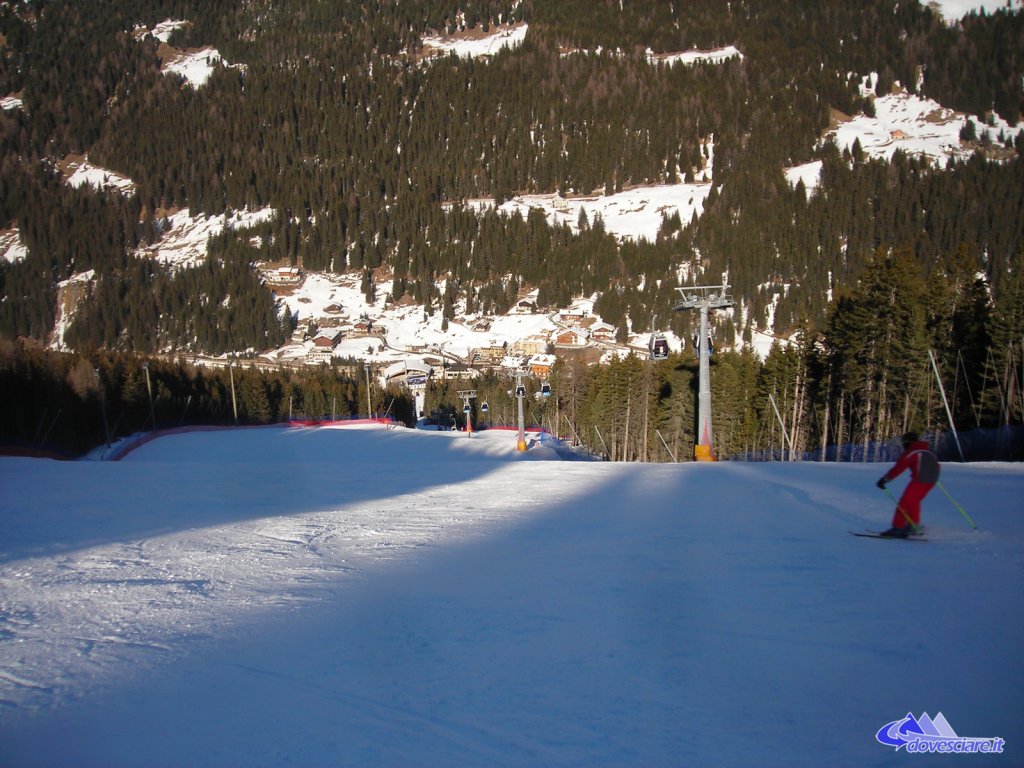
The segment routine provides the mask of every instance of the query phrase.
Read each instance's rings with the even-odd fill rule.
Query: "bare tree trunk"
[[[640,461],[645,462],[650,461],[650,457],[647,454],[647,433],[650,428],[650,361],[648,360],[644,366],[643,389],[643,437],[640,449]]]
[[[862,456],[862,462],[867,462],[868,450],[873,429],[873,412],[872,407],[874,399],[873,397],[874,393],[869,380],[865,401],[865,409],[862,427],[862,445],[863,449]]]
[[[820,461],[824,462],[826,458],[829,430],[831,395],[831,391],[832,375],[830,370],[827,378],[825,404],[823,425],[821,441],[821,448]]]
[[[841,460],[841,449],[843,444],[845,432],[845,415],[844,411],[845,401],[845,393],[841,391],[839,399],[839,411],[837,415],[837,435],[836,439],[837,445],[837,462]]]
[[[627,394],[627,405],[625,430],[623,438],[623,460],[628,462],[629,458],[628,452],[629,448],[630,417],[631,419],[631,394]]]

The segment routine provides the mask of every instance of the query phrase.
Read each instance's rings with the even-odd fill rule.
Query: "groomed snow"
[[[658,465],[562,462],[545,446],[514,452],[514,433],[429,433],[406,430],[268,427],[168,436],[149,442],[120,463],[0,458],[0,764],[23,766],[260,766],[901,765],[913,760],[875,741],[877,730],[909,713],[940,712],[959,735],[1005,738],[1005,755],[956,757],[973,765],[1020,765],[1024,740],[1024,613],[1019,609],[1024,577],[1024,467],[1018,464],[945,465],[942,482],[981,526],[976,533],[938,490],[924,502],[929,543],[857,539],[846,531],[886,526],[891,502],[873,487],[882,464],[776,464]]]

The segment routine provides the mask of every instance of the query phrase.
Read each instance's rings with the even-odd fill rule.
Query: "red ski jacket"
[[[894,465],[884,476],[887,481],[891,481],[909,468],[911,474],[911,482],[933,485],[938,481],[940,473],[940,465],[937,457],[931,450],[926,442],[920,440],[913,443],[903,452]]]

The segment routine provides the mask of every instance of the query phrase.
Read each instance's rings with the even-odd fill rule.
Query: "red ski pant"
[[[915,482],[911,482],[906,487],[897,504],[892,523],[893,527],[902,528],[908,525],[907,517],[911,520],[914,526],[920,525],[921,511],[920,507],[922,499],[933,489],[933,484]]]

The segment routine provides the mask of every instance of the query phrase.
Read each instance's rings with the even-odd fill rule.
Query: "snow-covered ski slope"
[[[858,539],[846,531],[886,527],[891,502],[873,486],[882,465],[787,464],[641,465],[558,461],[548,447],[515,453],[515,433],[430,433],[399,429],[264,428],[195,433],[155,439],[118,463],[0,458],[0,766],[876,766],[936,763],[877,743],[876,731],[910,713],[941,712],[959,735],[1005,738],[1003,755],[951,756],[940,764],[1024,765],[1024,465],[945,465],[943,482],[982,529],[975,533],[939,490],[924,502],[929,544]]]

